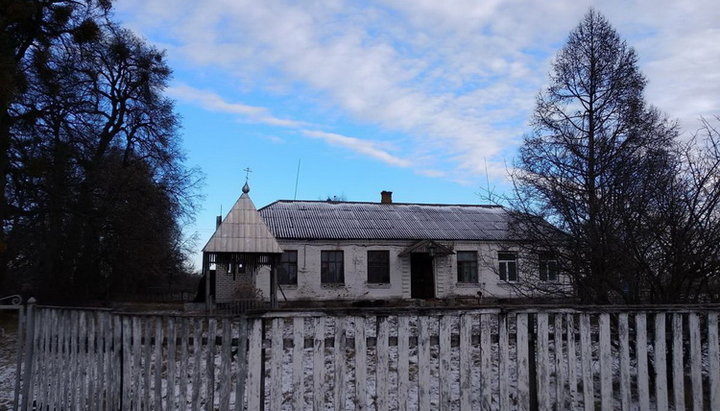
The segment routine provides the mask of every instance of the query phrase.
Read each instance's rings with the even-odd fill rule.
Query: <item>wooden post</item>
[[[27,410],[31,409],[30,405],[32,402],[29,398],[32,377],[31,373],[34,351],[33,353],[34,337],[34,319],[36,299],[32,297],[27,301],[26,314],[26,335],[25,339],[24,366],[22,381],[22,409]]]
[[[18,354],[22,352],[23,344],[23,333],[25,329],[25,325],[24,310],[21,308],[17,310],[18,314],[18,326],[16,352],[18,353],[17,357],[16,368],[16,375],[14,391],[14,399],[13,403],[15,407],[15,409],[19,409],[19,405],[20,383],[20,379],[22,367],[22,356]]]
[[[206,312],[210,312],[212,308],[212,302],[210,296],[211,295],[210,288],[211,283],[210,278],[210,272],[209,268],[208,255],[204,251],[202,261],[202,272],[205,277],[205,300]],[[216,259],[217,262],[217,256]]]
[[[277,297],[277,291],[278,287],[277,278],[277,274],[278,254],[272,254],[270,258],[271,262],[270,285],[270,304],[273,309],[278,308]]]
[[[535,318],[533,314],[529,314],[528,317],[528,350],[529,354],[528,359],[529,393],[529,409],[533,411],[538,410],[537,376],[536,363],[537,352],[536,349],[536,339]]]

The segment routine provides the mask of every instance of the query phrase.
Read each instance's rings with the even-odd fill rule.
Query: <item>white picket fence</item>
[[[718,337],[718,307],[644,307],[508,308],[383,311],[379,310],[270,312],[246,317],[209,317],[143,314],[28,306],[26,316],[19,409],[146,410],[190,409],[253,410],[313,409],[317,410],[544,409],[720,409],[720,359]]]

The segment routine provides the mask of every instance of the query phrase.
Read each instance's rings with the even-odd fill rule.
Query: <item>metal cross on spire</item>
[[[249,175],[252,171],[249,167],[243,170],[244,171],[246,172],[246,181],[242,189],[243,193],[247,194],[250,190],[248,183],[249,177]]]

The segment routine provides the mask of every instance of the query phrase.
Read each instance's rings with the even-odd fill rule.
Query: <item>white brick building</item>
[[[539,261],[540,275],[523,276],[519,268],[522,258],[540,258],[523,255],[509,236],[509,213],[500,206],[393,203],[390,192],[383,192],[380,203],[317,201],[277,201],[255,212],[246,191],[222,223],[208,245],[221,233],[226,236],[223,244],[236,244],[236,250],[253,250],[269,253],[278,252],[271,240],[283,251],[277,265],[278,300],[374,300],[479,297],[513,298],[519,296],[516,287],[521,281],[557,281],[557,270],[553,260]],[[231,301],[239,296],[243,281],[252,281],[265,300],[271,295],[271,264],[243,268],[244,277],[226,264],[216,264],[216,298],[218,302]],[[231,230],[224,224],[236,224]],[[255,241],[263,245],[251,246]]]

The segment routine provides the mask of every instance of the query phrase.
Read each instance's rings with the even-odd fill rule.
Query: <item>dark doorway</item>
[[[411,253],[411,297],[416,298],[427,299],[435,297],[434,277],[433,268],[433,258],[427,253]]]

